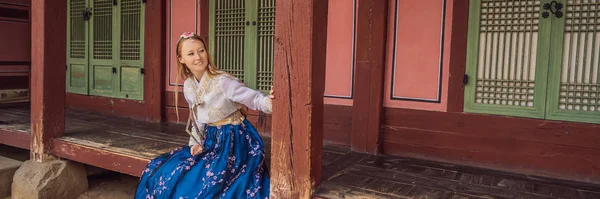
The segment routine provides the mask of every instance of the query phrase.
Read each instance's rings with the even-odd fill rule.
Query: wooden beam
[[[30,134],[26,133],[13,131],[5,129],[0,129],[0,140],[0,144],[3,144],[19,148],[26,149],[30,149]]]
[[[321,156],[323,144],[323,98],[325,79],[327,24],[328,0],[288,0],[276,2],[276,21],[274,55],[274,87],[276,99],[274,101],[273,108],[271,172],[271,198],[310,198],[319,183],[321,172]]]
[[[13,89],[28,89],[29,87],[29,78],[27,73],[23,76],[16,74],[6,73],[2,73],[0,70],[0,75],[2,79],[3,82],[0,86],[0,90]],[[2,67],[1,63],[0,67]]]
[[[353,108],[352,127],[351,146],[354,151],[371,153],[375,154],[379,153],[379,137],[381,129],[383,105],[383,86],[385,67],[386,43],[387,33],[388,1],[374,0],[358,0],[358,8],[356,54],[355,84],[354,91]]]
[[[144,66],[145,70],[144,79],[144,100],[146,111],[146,116],[145,120],[149,122],[161,122],[164,114],[164,101],[165,69],[164,65],[166,57],[166,47],[163,39],[166,39],[166,31],[165,27],[166,21],[166,1],[146,1],[146,15],[144,31],[145,36],[144,43]]]
[[[66,66],[66,11],[67,0],[32,0],[31,16],[32,20],[31,29],[31,42],[32,46],[31,57],[32,62],[31,79],[31,159],[39,162],[43,162],[54,158],[48,154],[50,150],[50,142],[52,138],[64,135],[65,114],[66,74],[64,70]]]
[[[105,150],[77,144],[61,140],[54,139],[53,142],[52,154],[53,154],[59,157],[75,161],[105,169],[139,177],[141,176],[143,170],[150,160],[144,158],[112,152]]]

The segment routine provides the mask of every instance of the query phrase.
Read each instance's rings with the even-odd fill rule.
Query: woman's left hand
[[[270,93],[269,98],[274,99],[274,97],[273,92],[274,94],[273,90],[273,86],[271,86],[271,90]]]

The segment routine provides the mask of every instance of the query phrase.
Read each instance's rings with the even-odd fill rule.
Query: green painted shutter
[[[116,23],[119,29],[116,33],[120,38],[117,52],[119,53],[120,57],[116,66],[117,70],[116,93],[115,97],[142,100],[143,98],[143,57],[144,25],[144,4],[139,0],[120,0],[120,14]]]
[[[258,17],[258,49],[257,72],[256,74],[257,78],[257,89],[265,92],[270,91],[273,79],[273,46],[275,26],[275,0],[259,0]]]
[[[470,112],[496,114],[539,118],[544,118],[547,73],[551,20],[542,18],[541,13],[542,5],[550,2],[545,0],[504,1],[489,0],[470,1],[467,64],[468,83],[465,87],[465,111]]]
[[[558,2],[563,3],[564,7],[565,15],[560,18],[553,17],[553,34],[551,54],[551,76],[549,81],[549,87],[547,113],[547,119],[600,123],[600,23],[599,18],[600,2],[596,1],[563,0]]]
[[[210,51],[214,58],[217,66],[243,80],[248,87],[264,91],[269,91],[272,84],[273,68],[273,44],[275,24],[275,0],[221,0],[221,1],[210,1],[210,38],[209,45]]]
[[[67,3],[68,8],[67,39],[67,75],[66,73],[67,81],[67,85],[66,87],[68,92],[88,95],[88,67],[87,56],[88,52],[87,43],[87,24],[82,17],[82,13],[86,7],[86,0],[72,0]]]
[[[216,65],[221,69],[245,81],[246,79],[244,67],[246,62],[244,51],[246,36],[245,38],[246,24],[246,0],[214,0],[210,2],[210,17],[209,21],[210,25],[210,32],[209,49]]]
[[[245,10],[246,14],[247,27],[245,33],[245,46],[244,59],[244,80],[247,86],[251,88],[256,89],[256,73],[257,65],[256,67],[257,59],[257,12],[258,6],[256,2],[258,0],[245,0],[246,4]]]
[[[113,97],[115,86],[113,73],[117,73],[115,69],[113,72],[114,63],[113,56],[113,31],[114,27],[113,23],[114,15],[114,8],[112,0],[93,0],[92,2],[93,14],[89,21],[90,23],[91,55],[89,58],[89,66],[90,76],[89,81],[90,95]]]

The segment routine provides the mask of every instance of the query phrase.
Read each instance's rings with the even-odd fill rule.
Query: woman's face
[[[181,50],[179,60],[180,63],[185,64],[189,68],[191,72],[195,74],[204,72],[207,68],[208,64],[208,55],[206,50],[202,41],[193,39],[187,39],[182,42],[181,46]]]

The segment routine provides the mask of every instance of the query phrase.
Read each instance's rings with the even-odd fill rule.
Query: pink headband
[[[179,37],[184,38],[186,39],[191,37],[195,35],[193,32],[185,32]]]

